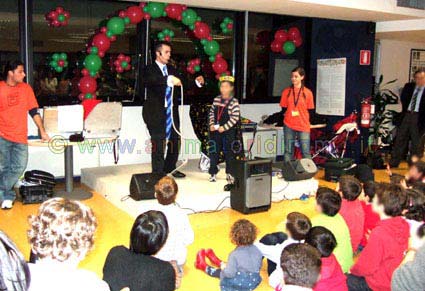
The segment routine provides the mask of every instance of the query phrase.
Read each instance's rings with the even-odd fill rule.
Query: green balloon
[[[174,37],[175,35],[174,31],[170,30],[169,35],[170,37]]]
[[[158,38],[161,40],[163,40],[165,36],[163,32],[159,32],[158,34]]]
[[[201,69],[199,65],[196,65],[194,68],[195,72],[199,72]]]
[[[216,58],[215,56],[211,56],[210,55],[209,60],[211,63],[215,62]]]
[[[204,46],[205,53],[210,56],[215,56],[218,52],[220,48],[218,42],[214,40],[210,41],[207,41],[207,42]]]
[[[183,24],[187,25],[188,26],[194,25],[197,20],[197,13],[192,9],[187,9],[183,11],[182,16],[182,20]]]
[[[228,23],[232,20],[228,17],[225,17],[224,20],[225,23]]]
[[[226,34],[230,32],[229,31],[227,28],[223,28],[222,31],[222,32]]]
[[[124,19],[124,23],[127,24],[131,23],[130,22],[130,18],[129,17],[125,17]]]
[[[113,17],[108,21],[107,25],[107,29],[113,34],[111,35],[118,35],[123,33],[125,29],[125,23],[123,19],[119,17]]]
[[[169,29],[165,29],[162,31],[165,35],[169,35],[170,30]]]
[[[93,97],[92,93],[86,93],[85,96],[86,99],[91,99]]]
[[[62,23],[63,22],[66,20],[65,16],[63,14],[59,14],[57,18],[58,21]]]
[[[55,67],[56,72],[61,73],[63,70],[63,68],[58,66]]]
[[[226,23],[224,22],[223,21],[220,25],[220,28],[223,29],[226,27]]]
[[[147,11],[145,12],[149,13],[152,18],[158,18],[164,16],[165,3],[153,2],[149,2],[147,6],[145,6],[145,7]]]
[[[205,45],[206,44],[208,40],[206,39],[201,39],[201,41],[200,41],[202,45]]]
[[[97,74],[97,72],[95,71],[90,71],[89,74],[91,77],[95,77]]]
[[[90,72],[94,72],[96,73],[101,68],[102,64],[101,58],[97,55],[95,55],[89,54],[91,55],[87,55],[84,61],[84,65],[86,69]]]
[[[68,61],[66,59],[64,62],[64,66],[62,67],[68,67]]]
[[[113,34],[111,31],[107,31],[106,34],[107,37],[110,38],[114,35]]]
[[[65,60],[67,60],[67,54],[65,53],[61,53],[60,55],[60,59]]]
[[[94,47],[91,47],[90,52],[92,54],[97,55],[99,50],[98,49],[96,46],[92,46]]]
[[[286,41],[283,46],[283,51],[288,55],[289,55],[295,52],[296,47],[294,43],[291,41]]]
[[[49,62],[50,67],[55,68],[57,66],[57,62],[56,62],[53,60]]]
[[[60,55],[58,53],[54,53],[52,56],[52,58],[54,61],[58,61],[60,59]]]
[[[124,61],[122,61],[121,64],[122,68],[125,68],[123,69],[127,68],[128,64],[128,62]]]
[[[189,29],[192,30],[194,30],[195,29],[195,25],[189,25]]]

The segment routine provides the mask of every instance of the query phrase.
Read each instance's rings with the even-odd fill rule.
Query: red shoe
[[[205,260],[206,252],[204,249],[201,249],[197,254],[195,263],[195,267],[200,270],[205,272],[208,265],[207,264]]]
[[[213,265],[220,267],[222,262],[216,255],[212,249],[207,249],[205,252],[206,255]]]

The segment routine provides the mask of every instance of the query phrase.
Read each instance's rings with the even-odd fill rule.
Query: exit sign
[[[371,59],[371,51],[369,50],[360,50],[360,62],[359,60],[360,65],[370,65]]]

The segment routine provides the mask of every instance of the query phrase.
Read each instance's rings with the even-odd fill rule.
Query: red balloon
[[[135,24],[136,24],[142,21],[144,16],[144,14],[142,8],[139,6],[131,6],[127,8],[127,16],[129,17],[130,21],[130,23]]]
[[[120,59],[119,61],[118,59],[114,61],[114,66],[115,66],[117,67],[121,65]]]
[[[288,33],[284,30],[278,30],[277,32],[276,30],[275,36],[275,40],[276,40],[280,43],[282,44],[288,40]]]
[[[103,51],[99,51],[98,54],[99,57],[103,58],[105,56],[105,52]]]
[[[107,27],[101,27],[100,30],[101,33],[106,33],[107,31]]]
[[[201,64],[201,60],[198,58],[196,59],[195,60],[195,65],[200,65]]]
[[[63,67],[65,63],[65,61],[63,60],[58,60],[58,65],[59,67]]]
[[[124,60],[128,63],[132,62],[131,61],[131,60],[130,56],[125,56],[125,59]]]
[[[110,47],[110,39],[103,33],[98,33],[100,34],[96,34],[93,38],[92,45],[97,47],[99,51],[103,51],[103,52],[107,51]]]
[[[81,70],[81,74],[84,76],[88,76],[89,75],[89,71],[85,68],[84,68]]]
[[[212,63],[212,67],[215,73],[220,74],[227,71],[228,65],[226,60],[222,58],[217,58],[213,64]]]
[[[97,87],[97,83],[95,78],[88,76],[83,76],[85,77],[81,78],[78,84],[78,87],[81,93],[85,94],[88,93],[93,93],[96,91]]]
[[[78,99],[81,101],[83,101],[84,100],[85,94],[81,93],[78,95]]]
[[[207,38],[208,41],[212,41],[213,39],[211,35],[210,34]]]
[[[70,12],[68,11],[64,11],[63,14],[65,17],[65,18],[69,18],[70,16]]]
[[[282,49],[282,43],[278,42],[280,41],[274,40],[271,45],[271,50],[276,53],[280,52]]]
[[[150,14],[146,13],[145,15],[144,13],[144,19],[148,20],[152,18],[151,17]]]
[[[113,36],[112,36],[109,38],[111,42],[115,42],[117,38],[116,37],[114,34]]]
[[[209,27],[206,23],[198,21],[198,22],[195,23],[195,28],[193,31],[196,37],[199,39],[207,38],[210,35],[210,31],[211,32]]]
[[[301,46],[303,44],[303,40],[300,36],[299,38],[294,39],[293,43],[294,41],[294,43],[297,48]]]
[[[187,66],[187,71],[191,74],[195,74],[196,71],[195,70],[193,66],[189,66],[188,68]]]
[[[51,22],[52,26],[57,27],[59,27],[61,25],[59,21],[58,20],[54,20]]]
[[[117,57],[117,59],[121,61],[125,60],[125,55],[123,54],[119,54]]]
[[[288,34],[288,40],[294,41],[295,39],[300,38],[301,38],[301,34],[298,28],[296,27],[291,27],[290,29],[289,27]]]
[[[126,11],[122,10],[118,12],[120,13],[117,15],[121,18],[125,18],[127,15]]]
[[[231,30],[233,29],[233,23],[228,23],[227,26],[228,29]]]
[[[166,12],[168,17],[172,19],[179,20],[183,19],[182,18],[182,13],[185,9],[184,5],[178,4],[168,4],[165,8],[165,12]]]
[[[64,8],[60,6],[57,6],[59,7],[55,7],[57,8],[55,9],[58,14],[62,14],[64,12]]]
[[[171,41],[171,37],[167,35],[167,36],[164,37],[164,39],[165,41],[170,42]]]
[[[121,73],[125,70],[120,66],[118,67],[116,67],[116,71],[119,73]]]
[[[58,16],[58,13],[55,11],[53,10],[49,12],[47,16],[50,20],[56,20]]]

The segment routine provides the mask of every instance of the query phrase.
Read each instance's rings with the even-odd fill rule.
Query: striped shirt
[[[222,125],[226,131],[230,129],[238,123],[240,119],[240,108],[239,103],[237,99],[233,97],[229,100],[226,100],[222,99],[221,95],[216,97],[215,96],[211,109],[210,107],[209,118],[209,125],[212,126],[219,123],[215,115],[215,109],[220,106],[226,106],[226,102],[228,102],[227,105],[229,120],[223,125]]]

